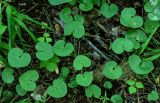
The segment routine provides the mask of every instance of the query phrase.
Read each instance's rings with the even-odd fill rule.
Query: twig
[[[38,3],[36,4],[26,11],[25,13],[27,13],[31,11],[39,5]]]

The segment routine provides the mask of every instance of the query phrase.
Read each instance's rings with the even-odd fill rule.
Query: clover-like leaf
[[[151,61],[145,60],[141,60],[140,57],[134,54],[130,56],[128,61],[132,71],[136,73],[137,74],[143,74],[141,75],[146,74],[147,74],[151,72],[154,68],[153,63]]]
[[[35,70],[29,70],[27,71],[20,76],[19,79],[20,85],[23,89],[27,91],[31,91],[35,90],[36,86],[36,81],[38,80],[39,76],[38,72]]]
[[[69,73],[70,72],[69,68],[65,67],[62,67],[61,70],[62,76],[67,77],[67,76]]]
[[[13,76],[14,70],[10,68],[7,68],[3,70],[2,75],[2,79],[5,83],[9,84],[13,82],[14,80],[14,74]]]
[[[93,8],[93,4],[92,0],[82,0],[82,3],[80,3],[79,8],[83,11],[88,11],[92,9]]]
[[[28,53],[24,53],[22,49],[18,48],[13,48],[9,51],[8,56],[8,61],[10,65],[11,66],[17,68],[24,67],[28,65],[29,65],[30,61],[31,61],[31,57]]]
[[[84,19],[82,15],[75,15],[74,17],[74,21],[72,21],[68,23],[67,22],[64,26],[64,35],[66,36],[73,35],[74,38],[82,38],[85,34],[85,29],[83,23],[84,23]]]
[[[54,56],[53,49],[53,48],[49,43],[45,42],[41,42],[37,43],[35,47],[37,51],[36,56],[39,60],[44,61],[46,61],[50,59]]]
[[[56,63],[54,62],[50,63],[48,63],[47,66],[47,70],[51,72],[54,72],[58,67]]]
[[[107,3],[103,3],[100,9],[101,12],[103,16],[107,18],[111,18],[112,17],[118,13],[118,6],[114,4],[108,5]]]
[[[136,82],[136,88],[141,89],[139,88],[144,88],[144,84],[143,86],[142,82]]]
[[[69,8],[65,8],[61,10],[63,11],[60,12],[60,18],[64,23],[68,23],[73,21],[73,17],[69,14],[71,14],[71,9]]]
[[[124,8],[121,13],[120,19],[120,23],[125,26],[133,28],[138,28],[142,26],[143,25],[143,21],[142,17],[136,15],[136,10],[133,8]]]
[[[89,86],[85,89],[85,93],[87,97],[92,97],[99,98],[101,95],[101,90],[97,85],[93,84]]]
[[[144,23],[144,29],[146,33],[150,33],[157,27],[158,27],[159,24],[160,26],[160,23],[156,21],[151,21],[150,19],[146,19]]]
[[[90,67],[91,65],[91,60],[86,56],[82,55],[78,55],[74,60],[73,62],[73,66],[75,70],[81,70],[85,67]]]
[[[118,79],[122,76],[123,72],[120,66],[119,67],[115,61],[110,61],[106,63],[103,68],[103,75],[110,79],[114,79],[112,80]]]
[[[112,103],[123,103],[123,100],[121,96],[119,95],[112,95],[111,100]]]
[[[150,94],[149,92],[147,99],[150,101],[155,101],[159,99],[159,95],[157,91],[153,90],[152,90]]]
[[[114,53],[119,54],[123,53],[124,51],[131,52],[133,50],[134,46],[133,42],[130,40],[126,38],[117,38],[111,45],[111,47]]]
[[[67,43],[63,40],[60,40],[56,41],[56,42],[53,47],[53,50],[56,55],[59,56],[63,57],[68,56],[74,51],[74,47],[72,43]]]
[[[58,5],[66,3],[73,1],[71,0],[48,0],[51,5]]]
[[[128,89],[129,93],[132,94],[136,93],[137,89],[133,86],[130,86]]]
[[[19,96],[23,96],[26,95],[27,91],[23,89],[20,85],[21,84],[17,84],[16,87],[16,91]]]
[[[67,86],[65,82],[61,79],[57,79],[53,81],[52,85],[50,85],[47,89],[47,93],[52,97],[56,98],[60,98],[64,97],[67,93]]]
[[[76,80],[77,84],[81,85],[79,86],[84,86],[84,87],[88,86],[92,83],[93,79],[93,73],[91,72],[84,72],[84,74],[77,74],[76,76]]]

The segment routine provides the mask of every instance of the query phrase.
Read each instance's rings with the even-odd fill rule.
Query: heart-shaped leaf
[[[67,86],[65,82],[61,79],[57,79],[53,81],[52,85],[50,85],[47,89],[47,93],[52,97],[56,98],[60,98],[64,97],[67,93]]]
[[[92,97],[92,96],[96,98],[99,98],[101,95],[101,90],[97,85],[93,84],[89,86],[85,89],[85,93],[87,97]]]
[[[11,66],[17,68],[24,67],[28,65],[29,65],[30,61],[31,61],[31,57],[28,53],[24,53],[22,49],[18,48],[13,48],[9,51],[8,56],[8,61],[10,65]]]
[[[156,21],[151,21],[150,19],[146,19],[144,23],[144,29],[146,33],[152,33],[153,30],[157,27],[158,27],[159,24],[160,26],[160,23]]]
[[[134,54],[130,56],[128,61],[132,71],[136,73],[137,74],[143,74],[141,75],[146,74],[147,74],[151,72],[154,68],[153,63],[151,61],[145,60],[141,60],[140,57]]]
[[[46,61],[50,59],[54,56],[53,49],[53,48],[49,43],[45,42],[41,42],[37,43],[35,47],[37,51],[36,56],[39,60],[44,61]]]
[[[106,63],[103,68],[103,75],[110,79],[114,79],[112,80],[118,79],[122,76],[123,72],[120,66],[119,67],[115,61],[110,61]]]
[[[136,93],[137,89],[133,86],[130,86],[128,89],[129,93],[132,94]]]
[[[136,15],[136,10],[133,8],[124,8],[121,13],[120,19],[120,23],[125,26],[133,28],[138,28],[142,26],[143,25],[143,21],[142,17]]]
[[[153,90],[152,90],[150,94],[149,92],[147,99],[150,101],[155,101],[159,99],[159,95],[157,91]]]
[[[121,96],[119,95],[112,95],[111,100],[112,103],[123,103],[123,100]]]
[[[56,41],[56,42],[53,47],[53,50],[56,55],[59,56],[63,57],[68,56],[74,51],[74,47],[72,43],[67,43],[63,40],[60,40]]]
[[[118,6],[114,4],[108,5],[107,3],[103,3],[100,9],[101,12],[103,16],[107,18],[111,18],[112,17],[118,13]]]
[[[23,89],[27,91],[31,91],[35,90],[36,86],[36,83],[34,83],[38,80],[39,76],[38,72],[35,70],[29,70],[27,71],[20,76],[19,79],[20,85]]]
[[[20,85],[21,84],[17,84],[16,87],[16,91],[19,96],[23,96],[26,95],[27,91],[24,90]]]
[[[134,46],[133,42],[130,40],[126,38],[117,38],[111,45],[111,47],[114,53],[119,54],[123,53],[124,51],[131,52],[133,50]]]
[[[61,10],[63,11],[60,12],[60,18],[64,23],[68,23],[73,21],[73,17],[69,14],[71,14],[71,9],[69,8],[65,8]]]
[[[79,86],[84,86],[84,87],[88,86],[92,83],[93,79],[93,73],[91,72],[84,72],[84,74],[77,74],[76,76],[76,80],[77,84],[81,85]]]
[[[66,3],[73,1],[71,0],[48,0],[51,5],[58,5]]]
[[[93,5],[92,0],[82,0],[82,2],[79,6],[79,8],[83,11],[88,11],[92,9],[93,7]]]
[[[7,68],[3,70],[2,75],[2,79],[5,83],[9,84],[13,82],[14,80],[14,74],[13,76],[14,70],[10,68]]]
[[[90,67],[91,65],[91,60],[87,57],[83,55],[79,55],[74,59],[73,64],[73,66],[75,70],[81,70],[85,67]]]
[[[84,21],[84,19],[82,15],[75,15],[74,17],[74,21],[72,21],[68,23],[67,22],[64,26],[64,35],[67,36],[72,35],[73,33],[74,38],[82,38],[85,34],[85,29],[83,25]]]

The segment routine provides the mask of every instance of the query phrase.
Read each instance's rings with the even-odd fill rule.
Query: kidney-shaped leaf
[[[87,97],[92,97],[92,96],[96,98],[99,98],[101,95],[101,90],[97,85],[93,84],[89,86],[85,89],[85,93]]]
[[[111,102],[114,103],[123,103],[123,100],[121,96],[119,95],[113,95],[111,98]]]
[[[116,80],[114,79],[119,79],[123,73],[123,72],[120,66],[119,67],[115,61],[110,61],[106,63],[103,68],[103,75],[110,79]]]
[[[69,14],[71,14],[71,9],[69,8],[65,8],[61,10],[63,11],[60,12],[60,18],[64,23],[68,23],[72,21],[73,21],[73,17]]]
[[[132,71],[136,73],[137,74],[143,74],[141,75],[146,74],[147,74],[151,72],[154,68],[153,63],[151,61],[145,60],[141,60],[140,57],[134,54],[130,56],[128,61]]]
[[[24,67],[28,65],[29,65],[30,61],[31,61],[31,57],[28,53],[24,53],[22,49],[18,48],[13,48],[9,51],[8,56],[8,61],[10,65],[11,66],[17,68]]]
[[[39,60],[44,61],[46,61],[50,59],[54,56],[53,49],[53,48],[49,43],[45,42],[41,42],[37,43],[35,47],[37,51],[36,56]]]
[[[60,98],[64,97],[67,93],[67,86],[65,82],[61,79],[57,79],[53,81],[52,85],[50,85],[47,89],[47,93],[52,97],[56,98]]]
[[[53,50],[56,55],[59,56],[63,57],[68,56],[74,51],[74,47],[72,43],[67,43],[63,40],[60,40],[56,41],[56,42],[53,47]]]
[[[76,76],[76,80],[77,84],[81,85],[79,86],[84,86],[84,87],[88,86],[92,83],[93,79],[93,73],[91,72],[86,72],[83,74],[77,74]]]
[[[13,82],[14,81],[14,77],[13,73],[14,73],[13,69],[9,68],[7,68],[3,70],[2,75],[2,79],[5,83],[9,84]]]
[[[51,5],[58,5],[66,3],[73,1],[71,0],[48,0]]]
[[[36,87],[36,83],[34,83],[38,80],[39,76],[38,72],[35,70],[29,70],[27,71],[20,76],[19,79],[20,85],[24,90],[29,91],[33,91]]]
[[[88,11],[92,9],[93,7],[93,5],[92,0],[81,0],[83,1],[79,6],[79,8],[83,11]]]
[[[150,101],[155,101],[159,99],[159,95],[157,91],[153,90],[152,90],[150,94],[149,92],[147,99]]]

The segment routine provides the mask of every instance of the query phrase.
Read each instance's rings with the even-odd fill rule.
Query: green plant
[[[107,18],[111,18],[112,17],[118,13],[118,6],[114,4],[110,4],[110,5],[106,3],[103,3],[100,8],[100,10],[103,16]]]
[[[136,15],[136,10],[133,8],[124,8],[121,13],[120,19],[120,23],[125,26],[133,28],[138,28],[142,26],[143,25],[143,21],[142,17]]]
[[[126,82],[129,86],[128,90],[130,94],[132,94],[136,93],[137,89],[141,89],[145,87],[144,86],[141,82],[137,82],[134,80],[127,80]]]
[[[88,11],[92,9],[93,8],[93,4],[92,0],[82,0],[82,3],[80,3],[79,8],[83,11]]]
[[[75,70],[81,70],[85,67],[90,67],[91,65],[91,60],[86,56],[82,55],[78,55],[74,60],[73,62],[73,66]]]
[[[104,82],[103,87],[105,87],[107,89],[112,89],[113,85],[110,81],[105,81],[105,84]]]
[[[37,40],[40,42],[49,42],[47,43],[52,42],[52,38],[51,38],[49,33],[45,32],[44,34],[43,32],[43,37],[39,37]]]
[[[123,103],[123,100],[121,96],[119,95],[112,95],[111,100],[112,103]]]
[[[92,83],[93,79],[93,73],[91,72],[86,71],[86,72],[83,73],[85,74],[77,74],[76,77],[76,81],[78,85],[86,87],[90,85]]]
[[[36,82],[39,78],[39,75],[37,71],[35,70],[29,70],[24,73],[19,77],[19,81],[20,85],[22,88],[23,89],[27,91],[32,91],[36,89]]]
[[[85,93],[87,97],[92,97],[92,96],[96,98],[99,98],[101,95],[101,90],[97,85],[93,84],[89,86],[85,89]]]
[[[51,5],[59,5],[65,3],[71,2],[73,0],[48,0]]]
[[[10,84],[14,81],[14,74],[13,76],[14,70],[10,68],[7,68],[3,70],[2,75],[2,79],[5,83]]]
[[[114,79],[118,79],[122,76],[123,72],[120,66],[119,67],[115,61],[110,61],[106,63],[103,68],[103,75],[108,78],[111,79],[116,80]]]
[[[30,54],[26,53],[24,53],[24,51],[22,49],[18,48],[13,48],[9,51],[8,56],[8,61],[9,65],[16,68],[20,68],[23,67],[28,66],[31,60],[31,58]]]
[[[64,97],[67,93],[67,86],[65,82],[61,79],[57,79],[53,81],[52,85],[50,85],[47,89],[47,93],[51,96],[55,98],[59,98]]]
[[[147,100],[148,99],[150,101],[157,101],[159,99],[159,95],[157,91],[153,90],[148,94]]]
[[[23,96],[26,95],[27,91],[22,88],[20,84],[17,84],[16,87],[16,91],[19,96]]]
[[[53,47],[53,50],[56,55],[61,57],[70,56],[70,54],[74,51],[74,47],[72,43],[67,43],[63,40],[60,40],[56,41],[56,42]]]
[[[130,56],[128,61],[132,71],[137,74],[142,74],[140,75],[145,74],[147,74],[151,72],[154,68],[153,63],[151,61],[145,60],[140,60],[142,59],[138,56],[134,54]]]

